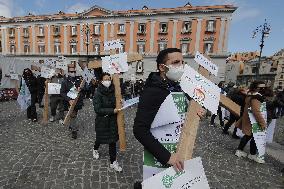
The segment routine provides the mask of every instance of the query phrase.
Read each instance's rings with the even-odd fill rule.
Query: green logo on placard
[[[172,185],[175,179],[179,177],[180,176],[186,172],[184,171],[180,172],[179,172],[174,175],[175,176],[165,175],[163,176],[162,181],[163,185],[167,188],[170,188]]]
[[[186,98],[184,93],[172,93],[172,96],[175,104],[178,110],[178,114],[183,114],[187,111],[187,107]]]

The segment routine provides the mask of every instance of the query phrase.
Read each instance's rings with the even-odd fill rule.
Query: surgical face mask
[[[168,69],[167,73],[166,71],[166,76],[168,79],[176,82],[176,81],[180,80],[180,79],[182,76],[184,72],[184,66],[182,65],[178,67],[175,67],[171,65],[167,66],[165,65]]]
[[[104,87],[109,88],[111,84],[111,81],[105,80],[107,81],[103,81],[101,82],[103,86],[106,86]]]

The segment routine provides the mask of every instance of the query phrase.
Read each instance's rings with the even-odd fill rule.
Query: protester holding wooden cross
[[[148,78],[145,85],[144,91],[141,96],[134,124],[134,134],[137,139],[145,148],[144,156],[143,179],[144,180],[158,173],[171,165],[177,170],[183,170],[184,163],[176,152],[177,144],[181,130],[182,125],[184,120],[188,102],[186,96],[182,91],[178,81],[181,77],[183,75],[184,65],[183,57],[180,49],[174,48],[168,48],[160,52],[157,58],[157,68],[160,72],[151,73]],[[205,113],[203,109],[199,109],[196,113],[197,115],[201,116]],[[163,125],[165,131],[163,135],[159,134],[164,131],[158,131],[159,127]],[[142,187],[137,184],[137,188]]]
[[[79,91],[80,91],[81,78],[76,76],[76,71],[74,66],[68,66],[68,75],[64,80],[62,83],[60,93],[61,95],[64,99],[65,103],[65,107],[68,107],[72,105],[77,96],[79,96],[79,98],[75,107],[74,108],[73,113],[72,111],[71,116],[69,128],[71,129],[72,133],[72,138],[74,139],[78,138],[77,137],[78,126],[76,122],[77,115],[79,110],[82,109],[83,103],[83,95],[78,92]]]
[[[96,135],[96,139],[93,151],[93,156],[95,159],[99,159],[99,153],[98,151],[100,144],[109,144],[110,167],[116,171],[120,172],[122,169],[116,160],[116,143],[119,138],[118,134],[117,119],[117,113],[122,110],[116,108],[116,101],[114,87],[110,74],[106,73],[103,73],[100,80],[101,81],[95,93],[93,101],[94,109],[96,113],[95,127]]]

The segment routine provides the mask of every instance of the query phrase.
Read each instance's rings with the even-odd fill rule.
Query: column
[[[108,23],[104,23],[104,41],[107,41],[108,39],[107,34],[108,36]]]
[[[17,27],[17,31],[18,37],[17,43],[18,49],[17,50],[17,54],[21,54],[21,36],[20,27]]]
[[[228,35],[231,22],[232,18],[230,16],[227,20],[226,30],[224,38],[224,41],[223,52],[227,52],[228,46]]]
[[[130,24],[130,42],[129,49],[129,53],[133,53],[134,38],[134,21],[131,21]]]
[[[110,32],[110,36],[112,39],[113,41],[114,39],[114,23],[112,22],[109,24],[111,25]]]
[[[175,48],[176,46],[176,42],[177,36],[176,38],[177,32],[177,26],[178,20],[174,20],[173,23],[174,21],[173,30],[172,43],[172,47]]]
[[[150,54],[151,54],[155,53],[153,52],[154,50],[154,38],[155,32],[154,34],[155,30],[154,32],[155,28],[155,25],[156,21],[152,21],[151,23],[151,27],[150,40]]]
[[[64,37],[64,43],[63,41],[64,47],[64,53],[66,56],[67,52],[68,45],[67,40],[67,25],[63,25],[64,29],[64,35],[63,33]]]
[[[195,51],[194,55],[196,52],[197,51],[199,51],[200,38],[201,28],[202,19],[200,18],[198,18],[197,21],[197,28],[196,35],[195,48],[194,53]]]
[[[35,52],[36,46],[36,40],[35,27],[34,25],[31,26],[32,30],[32,42],[33,40],[32,44],[32,48],[33,50],[32,51],[34,55],[36,51]]]
[[[2,43],[2,54],[5,55],[6,53],[6,36],[7,38],[6,33],[6,27],[1,27],[2,36],[1,34],[2,40],[1,39]]]
[[[222,46],[224,37],[222,36],[224,36],[225,22],[225,18],[221,18],[221,24],[219,37],[218,48],[218,53],[222,53],[223,49],[222,51]]]
[[[83,28],[83,24],[80,24],[80,54],[83,54],[84,50],[83,51],[84,43],[84,39]]]
[[[48,48],[48,54],[51,54],[51,45],[50,47],[51,43],[51,40],[50,33],[51,35],[50,31],[50,27],[52,26],[47,25],[48,36],[48,40],[47,38],[48,42],[47,47],[48,45],[47,50]]]

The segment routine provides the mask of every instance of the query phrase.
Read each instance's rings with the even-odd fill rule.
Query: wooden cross
[[[198,129],[200,120],[200,118],[197,114],[197,111],[202,109],[201,105],[199,105],[196,101],[192,100],[191,99],[186,116],[186,117],[184,125],[182,128],[182,132],[180,138],[180,143],[179,141],[177,152],[182,161],[188,160],[192,159],[192,156]],[[240,115],[240,106],[234,102],[224,95],[220,93],[220,105],[228,110],[235,115],[238,116]],[[201,66],[199,66],[198,72],[202,75],[208,79],[209,77],[209,73],[206,69]]]

